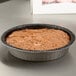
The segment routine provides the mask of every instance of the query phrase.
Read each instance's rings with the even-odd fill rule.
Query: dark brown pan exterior
[[[57,59],[63,56],[67,53],[68,53],[69,48],[71,44],[75,41],[75,36],[71,31],[66,28],[60,26],[49,24],[23,24],[25,25],[20,25],[12,28],[4,32],[1,38],[1,40],[3,44],[7,49],[8,47],[9,52],[14,56],[21,59],[29,61],[47,61]],[[42,51],[38,50],[31,50],[33,51],[28,50],[24,50],[17,48],[14,47],[9,45],[9,44],[6,43],[6,39],[8,35],[12,32],[16,30],[27,29],[27,28],[30,29],[30,28],[33,29],[37,29],[44,28],[53,29],[51,28],[56,29],[63,30],[65,32],[69,35],[71,39],[69,44],[61,48],[56,49],[52,50],[46,50]]]

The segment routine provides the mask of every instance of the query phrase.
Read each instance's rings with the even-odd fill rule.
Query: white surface
[[[76,13],[76,3],[58,3],[46,4],[42,4],[42,0],[31,0],[32,8],[33,15],[34,14],[55,14],[68,13]]]
[[[69,51],[68,55],[67,55],[64,57],[58,60],[50,62],[40,62],[42,63],[36,62],[35,63],[31,62],[22,61],[18,59],[17,59],[9,54],[7,49],[5,49],[1,44],[1,40],[0,42],[0,76],[75,76],[76,74],[76,40],[75,42],[71,47]],[[1,34],[6,30],[12,27],[23,24],[32,23],[46,23],[59,25],[64,26],[73,31],[75,34],[76,36],[76,15],[70,15],[72,14],[68,15],[36,15],[32,16],[30,13],[29,3],[30,3],[29,1],[21,0],[16,0],[12,1],[9,1],[5,3],[0,4],[0,36],[1,38]]]

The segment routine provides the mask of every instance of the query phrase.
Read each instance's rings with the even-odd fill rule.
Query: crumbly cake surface
[[[17,48],[31,50],[50,50],[60,48],[66,45],[70,42],[70,38],[68,34],[61,30],[51,29],[43,28],[45,29],[25,29],[12,32],[6,39],[6,41],[8,44],[13,46]]]

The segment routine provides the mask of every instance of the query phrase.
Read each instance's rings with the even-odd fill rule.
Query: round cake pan
[[[21,59],[29,61],[47,61],[57,59],[63,56],[68,52],[70,45],[72,45],[72,44],[75,40],[75,36],[71,31],[66,28],[60,26],[48,24],[23,24],[25,25],[20,25],[12,28],[4,32],[1,38],[1,40],[3,44],[7,49],[8,47],[9,52],[14,56]],[[31,50],[25,50],[14,47],[6,43],[6,39],[8,36],[10,34],[14,31],[24,29],[28,29],[26,28],[31,29],[39,29],[43,28],[54,29],[58,29],[63,31],[67,33],[70,37],[70,43],[69,41],[68,45],[65,46],[57,49],[51,50],[42,50],[44,51],[39,50],[35,50],[29,51]]]

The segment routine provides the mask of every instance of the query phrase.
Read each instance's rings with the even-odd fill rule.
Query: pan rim
[[[75,40],[75,36],[73,32],[68,29],[64,27],[52,24],[42,24],[37,23],[33,24],[25,24],[16,26],[9,29],[2,34],[1,39],[2,43],[6,46],[10,48],[16,49],[18,51],[22,52],[35,53],[48,52],[54,52],[63,50],[69,47],[70,47],[70,46]],[[60,28],[58,29],[65,31],[67,33],[68,33],[71,38],[70,42],[66,45],[62,47],[56,49],[48,50],[30,50],[17,48],[6,43],[6,38],[5,38],[8,33],[12,31],[14,31],[21,28],[22,30],[24,26],[26,28],[32,26],[43,26],[50,27],[51,29],[51,27],[55,29],[58,28],[56,29]]]

